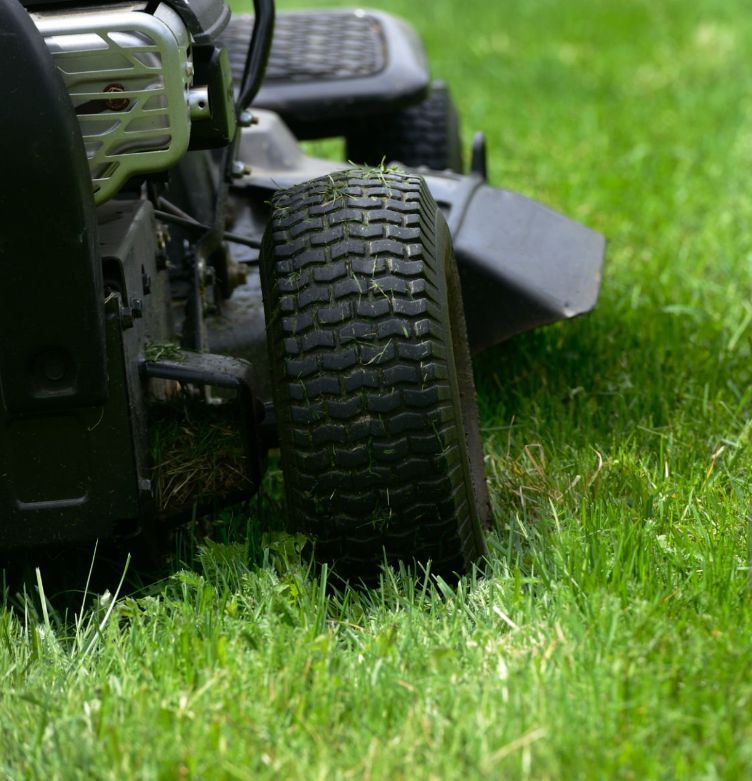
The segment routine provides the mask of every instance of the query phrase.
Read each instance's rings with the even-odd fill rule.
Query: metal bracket
[[[152,379],[170,380],[201,387],[213,387],[236,391],[238,401],[246,456],[249,469],[248,476],[255,487],[259,486],[262,474],[258,427],[264,415],[264,408],[262,404],[257,404],[253,388],[253,369],[250,363],[241,359],[209,353],[198,353],[183,351],[179,358],[171,360],[143,361],[140,366],[142,377],[147,380]]]

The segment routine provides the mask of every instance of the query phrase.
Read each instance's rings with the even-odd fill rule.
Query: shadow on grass
[[[263,558],[262,528],[270,525],[262,521],[266,512],[258,498],[226,510],[213,518],[202,518],[175,528],[136,535],[129,539],[110,542],[55,546],[41,546],[35,549],[10,552],[0,556],[0,576],[2,580],[1,605],[19,611],[28,610],[31,604],[41,606],[39,582],[43,583],[43,590],[50,607],[60,616],[71,615],[99,596],[106,593],[122,596],[140,596],[159,592],[162,584],[180,569],[202,570],[201,548],[211,541],[221,545],[243,544],[246,564],[250,567],[259,566]]]
[[[660,529],[672,513],[693,513],[697,496],[709,505],[735,504],[746,490],[748,472],[743,448],[752,414],[752,365],[749,341],[733,323],[695,308],[663,305],[655,300],[637,307],[626,301],[606,301],[589,317],[524,334],[487,352],[476,359],[476,376],[497,532],[492,544],[494,557],[519,561],[523,570],[548,566],[561,548],[555,541],[565,528],[581,528],[585,518],[600,517],[609,534],[627,520],[625,535],[634,535],[647,522]]]
[[[696,308],[662,305],[659,300],[636,308],[626,301],[603,300],[594,314],[519,336],[476,357],[476,382],[485,430],[514,423],[516,427],[543,434],[550,443],[583,447],[622,440],[641,428],[673,430],[676,434],[711,430],[731,417],[744,421],[752,410],[752,359],[749,339],[734,329],[735,325]]]

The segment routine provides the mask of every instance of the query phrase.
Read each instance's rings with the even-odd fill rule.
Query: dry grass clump
[[[208,405],[198,400],[180,398],[167,401],[153,402],[149,414],[150,454],[153,466],[152,477],[159,512],[171,514],[186,511],[197,505],[229,497],[236,498],[241,494],[251,492],[254,486],[247,474],[247,460],[236,409],[232,404]]]

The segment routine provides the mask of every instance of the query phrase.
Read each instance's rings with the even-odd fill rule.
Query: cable
[[[155,209],[154,214],[157,219],[166,223],[175,224],[187,229],[195,232],[206,233],[210,231],[210,227],[194,219],[178,208],[170,204],[173,208],[169,211]],[[224,231],[221,235],[225,241],[246,246],[255,249],[261,249],[261,242],[257,239],[249,238]],[[247,265],[253,265],[258,263],[258,260],[243,262]],[[159,198],[160,205],[166,206],[165,199]]]

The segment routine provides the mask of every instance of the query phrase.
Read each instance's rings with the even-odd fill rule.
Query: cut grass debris
[[[211,405],[181,397],[175,399],[150,403],[149,414],[150,451],[153,467],[152,478],[159,508],[164,514],[189,513],[194,506],[212,502],[221,507],[223,498],[236,497],[253,489],[248,476],[246,452],[242,440],[235,407],[231,404]]]

